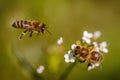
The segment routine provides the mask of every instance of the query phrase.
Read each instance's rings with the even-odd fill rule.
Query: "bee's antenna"
[[[51,36],[51,32],[50,31],[46,29],[46,30]]]
[[[51,33],[48,29],[49,27],[47,25],[46,30],[51,36]]]

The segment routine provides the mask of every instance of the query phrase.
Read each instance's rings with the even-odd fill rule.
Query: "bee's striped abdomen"
[[[20,23],[22,28],[23,28],[23,21],[22,19]]]
[[[25,29],[29,27],[31,25],[29,21],[25,21],[22,20],[18,21],[17,21],[12,24],[13,27],[18,28]]]
[[[17,27],[17,25],[15,21],[12,25],[12,27],[18,28]]]

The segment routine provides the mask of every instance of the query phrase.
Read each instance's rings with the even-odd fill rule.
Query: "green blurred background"
[[[108,42],[109,43],[108,50],[109,48],[109,52],[108,54],[104,54],[104,60],[100,69],[96,69],[91,71],[87,71],[86,68],[86,64],[78,64],[74,67],[69,75],[68,74],[67,80],[120,80],[120,61],[119,63],[120,57],[120,5],[120,1],[118,0],[0,0],[0,80],[42,80],[43,78],[46,80],[53,80],[57,79],[57,76],[61,75],[66,69],[70,64],[65,63],[64,60],[64,54],[71,48],[71,44],[75,43],[75,41],[80,39],[84,30],[88,30],[89,32],[93,32],[99,29],[102,33],[102,35],[98,41],[102,41],[104,40]],[[18,40],[19,35],[20,35],[23,30],[13,28],[11,25],[14,21],[19,20],[35,20],[33,19],[41,20],[39,21],[43,22],[48,25],[49,28],[48,28],[52,35],[50,35],[46,32],[44,35],[36,36],[35,32],[30,40],[29,37],[29,33],[25,36],[23,40]],[[40,65],[44,65],[45,69],[43,73],[41,74],[34,74],[36,73],[31,70],[35,71],[38,67]],[[64,46],[57,46],[57,39],[62,36],[64,40]],[[39,77],[37,78],[34,77]]]

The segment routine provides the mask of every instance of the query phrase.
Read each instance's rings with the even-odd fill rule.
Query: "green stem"
[[[22,53],[23,52],[19,53],[20,52],[18,49],[17,51],[19,51],[19,52],[16,52],[14,48],[13,50],[13,53],[15,53],[15,57],[16,57],[19,64],[20,66],[21,64],[21,68],[22,67],[28,71],[28,74],[29,72],[31,76],[32,75],[33,80],[42,80],[40,79],[44,80],[44,79],[41,75],[37,73],[35,69],[33,68],[29,62]]]
[[[77,63],[77,61],[73,62],[75,63],[71,63],[71,66],[70,64],[66,70],[64,70],[64,71],[59,78],[59,80],[66,80],[70,73]]]

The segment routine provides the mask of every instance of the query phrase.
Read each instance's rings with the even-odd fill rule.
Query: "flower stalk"
[[[76,60],[75,62],[70,64],[64,71],[61,75],[60,74],[59,80],[66,80],[69,75],[74,68],[78,62]]]

